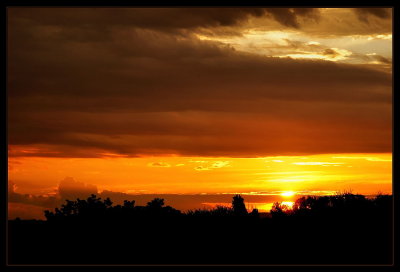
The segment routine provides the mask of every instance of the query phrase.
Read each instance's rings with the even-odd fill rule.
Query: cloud
[[[362,65],[333,63],[321,60],[282,59],[242,53],[216,42],[199,40],[193,33],[173,32],[172,28],[206,27],[212,25],[233,25],[250,16],[262,14],[259,10],[225,11],[220,15],[215,11],[193,11],[183,15],[182,10],[157,9],[153,11],[130,9],[37,9],[10,9],[8,29],[8,126],[9,156],[84,157],[125,156],[129,157],[154,155],[217,156],[245,157],[284,154],[355,152],[391,152],[391,74],[370,69]],[[285,16],[292,16],[285,23],[295,27],[294,15],[298,22],[311,15],[311,11],[293,9],[289,14],[274,9],[266,12],[278,14],[283,22]],[[318,53],[336,56],[340,51],[318,45]],[[298,43],[299,48],[306,46]]]
[[[74,36],[83,40],[90,39],[102,39],[100,33],[109,34],[110,28],[137,27],[147,29],[155,29],[167,32],[204,27],[229,26],[236,25],[252,16],[257,17],[264,15],[266,11],[264,8],[41,8],[38,7],[34,8],[12,8],[8,10],[9,17],[26,21],[33,25],[40,26],[52,26],[45,29],[48,33],[52,33],[65,30],[59,27],[69,26],[67,30],[64,34],[71,38]],[[84,33],[89,34],[88,38],[83,36]],[[77,31],[79,27],[81,30]]]
[[[75,200],[76,198],[85,199],[91,195],[91,194],[95,194],[96,195],[98,193],[97,188],[95,185],[86,184],[82,182],[75,181],[74,178],[70,177],[66,177],[61,181],[60,182],[58,186],[58,194],[61,198],[62,199]]]
[[[18,203],[43,207],[52,207],[58,203],[56,196],[42,195],[22,194],[15,191],[18,187],[14,182],[10,181],[8,181],[8,192],[7,199],[9,203]]]
[[[366,157],[368,156],[361,157],[357,157],[351,156],[353,157],[340,156],[336,156],[331,158],[340,159],[361,159],[369,161],[378,162],[386,162],[393,161],[390,159],[384,159],[377,157]]]
[[[315,166],[313,165],[320,166],[338,166],[346,163],[339,163],[323,162],[295,162],[291,164],[298,165],[311,165]]]
[[[7,199],[8,219],[14,219],[18,217],[22,219],[44,219],[44,209],[50,209],[55,208],[61,204],[60,200],[55,196],[44,195],[22,194],[15,191],[18,187],[15,183],[9,180],[8,183],[8,192]]]
[[[216,161],[212,162],[202,161],[194,161],[197,162],[208,163],[208,165],[206,166],[202,165],[200,166],[196,166],[194,169],[197,171],[205,171],[222,168],[227,167],[231,167],[230,162],[231,161]]]
[[[230,165],[230,161],[218,161],[214,162],[211,166],[211,168],[218,168],[229,167]]]
[[[205,171],[212,170],[210,168],[203,166],[198,166],[194,168],[196,171]]]
[[[380,34],[376,35],[370,35],[368,38],[368,40],[390,40],[391,42],[392,38],[392,34]]]
[[[339,55],[338,52],[332,49],[325,49],[323,53],[324,55],[335,56]]]
[[[67,177],[60,181],[55,195],[43,194],[22,194],[15,191],[18,187],[13,181],[8,181],[8,194],[7,198],[8,204],[8,219],[14,219],[17,217],[24,219],[44,219],[44,210],[53,209],[63,204],[66,199],[71,200],[76,200],[77,198],[86,199],[92,194],[98,194],[97,186],[75,181],[73,177]]]
[[[171,167],[171,165],[167,163],[163,162],[151,162],[153,163],[149,163],[148,166],[153,167]]]
[[[379,55],[373,54],[375,55],[369,55],[368,57],[374,61],[379,62],[377,63],[387,64],[391,64],[392,62],[392,60]]]
[[[268,15],[282,25],[294,28],[300,28],[299,19],[311,19],[315,21],[319,19],[319,10],[315,8],[258,8],[246,7],[240,8],[236,7],[232,8],[227,7],[219,8],[112,8],[37,8],[14,8],[8,9],[9,18],[13,21],[27,22],[35,28],[39,28],[48,35],[60,34],[69,39],[77,39],[81,41],[105,39],[111,35],[112,28],[120,28],[133,27],[145,29],[151,29],[171,33],[186,33],[187,30],[191,31],[198,29],[224,27],[233,27],[245,23],[252,17],[258,18]]]
[[[330,38],[349,36],[383,34],[392,34],[392,15],[391,17],[392,9],[390,8],[358,8],[354,9],[346,8],[322,8],[318,10],[320,14],[318,23],[305,23],[301,24],[301,30],[304,34],[317,37]]]
[[[368,23],[371,17],[376,17],[382,19],[390,19],[391,17],[391,8],[354,8],[354,11],[358,17],[359,20],[363,22]]]
[[[317,20],[319,17],[319,13],[318,9],[314,8],[267,8],[266,10],[271,14],[274,19],[283,25],[295,28],[299,28],[300,26],[298,19],[300,17],[313,18],[311,19]]]
[[[345,38],[344,43],[357,44],[352,50],[334,47],[314,41],[306,41],[310,38],[300,36],[295,34],[289,36],[286,32],[269,31],[267,32],[257,32],[245,34],[241,37],[222,38],[214,37],[210,37],[199,35],[199,39],[221,42],[227,45],[231,45],[239,51],[246,52],[253,54],[257,54],[261,56],[278,57],[289,57],[293,59],[300,59],[321,60],[332,61],[341,63],[356,64],[364,64],[368,63],[379,64],[378,68],[384,68],[383,72],[391,72],[391,60],[387,57],[382,56],[376,53],[356,53],[361,47],[365,52],[365,48],[371,47],[372,40],[383,39],[391,39],[391,35],[372,35],[359,37],[351,41],[350,37]],[[388,56],[391,56],[391,47],[389,43],[386,43],[384,48],[378,50]],[[375,45],[372,50],[378,49]],[[254,38],[256,42],[250,43]],[[332,41],[328,42],[332,45]],[[340,42],[335,43],[340,45]],[[323,39],[320,41],[327,41]]]

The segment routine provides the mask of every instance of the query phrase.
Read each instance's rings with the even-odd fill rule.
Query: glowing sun
[[[284,191],[286,192],[282,192],[281,195],[287,197],[288,197],[292,196],[296,194],[294,191]]]

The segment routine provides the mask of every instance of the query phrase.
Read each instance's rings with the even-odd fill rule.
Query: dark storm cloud
[[[295,28],[299,28],[300,27],[299,20],[298,22],[299,17],[311,18],[315,20],[319,19],[319,14],[318,9],[312,8],[267,8],[266,10],[271,14],[274,19],[283,25]]]
[[[299,61],[271,58],[263,58],[241,54],[229,48],[223,49],[212,43],[188,38],[180,39],[155,32],[133,30],[129,33],[124,31],[114,33],[114,39],[106,42],[95,42],[77,43],[73,41],[47,39],[42,46],[48,50],[33,50],[30,44],[40,42],[41,36],[34,40],[27,40],[24,44],[16,43],[11,37],[10,44],[14,49],[9,55],[13,62],[9,63],[10,74],[9,83],[12,88],[10,96],[26,96],[31,94],[40,99],[40,104],[52,104],[58,102],[51,97],[65,96],[60,102],[71,106],[90,103],[87,98],[107,96],[106,104],[121,104],[120,96],[128,95],[132,104],[136,101],[148,100],[149,96],[156,98],[163,98],[167,108],[170,103],[178,102],[176,98],[184,101],[193,98],[197,101],[211,99],[226,99],[226,95],[238,98],[244,95],[243,88],[248,92],[256,91],[260,97],[294,99],[299,96],[309,99],[326,99],[327,94],[340,100],[349,98],[345,96],[337,96],[337,92],[343,92],[343,89],[337,89],[334,94],[330,92],[318,93],[313,90],[313,85],[333,78],[331,84],[338,85],[364,82],[369,85],[390,85],[390,76],[354,66],[348,66],[320,61]],[[359,99],[385,99],[380,93],[367,91]],[[290,88],[277,88],[289,72],[292,81],[285,84],[294,85]],[[303,83],[311,84],[306,93],[297,91],[298,86]],[[314,82],[309,79],[310,74],[318,71],[318,77]],[[269,86],[268,90],[262,86],[267,82]],[[71,96],[77,101],[67,101]],[[29,88],[25,83],[29,81]],[[79,99],[75,99],[77,94]]]
[[[370,17],[376,17],[382,19],[390,19],[391,17],[391,8],[355,8],[354,10],[356,14],[360,21],[362,21],[368,23]]]
[[[15,19],[21,22],[28,22],[34,25],[42,25],[46,26],[78,28],[85,31],[94,26],[99,29],[97,33],[101,32],[106,33],[111,27],[124,27],[131,26],[149,29],[155,29],[169,32],[176,30],[211,27],[226,26],[233,26],[245,21],[251,17],[260,17],[266,14],[271,15],[275,20],[283,25],[296,28],[300,27],[299,26],[298,18],[307,18],[318,19],[319,15],[318,9],[314,8],[223,8],[17,8],[9,9],[9,16],[11,20]]]
[[[9,15],[17,17],[21,21],[23,20],[34,24],[67,27],[77,27],[85,30],[94,26],[99,28],[99,30],[106,32],[107,28],[114,27],[122,27],[133,26],[142,28],[155,29],[166,31],[171,31],[174,29],[189,29],[202,27],[219,26],[228,26],[235,25],[251,16],[259,17],[265,14],[266,10],[262,8],[32,8],[14,8],[9,11]]]
[[[11,156],[62,156],[95,157],[107,153],[121,154],[126,156],[172,154],[200,156],[246,156],[289,153],[359,152],[390,152],[391,118],[391,74],[363,68],[359,65],[336,64],[324,61],[302,61],[291,59],[267,58],[241,53],[217,43],[199,40],[190,33],[172,34],[158,29],[162,26],[186,28],[216,24],[233,24],[250,14],[257,16],[259,11],[230,11],[219,16],[199,11],[198,19],[183,23],[154,22],[144,30],[148,10],[120,10],[118,15],[106,16],[108,9],[58,9],[54,10],[14,9],[9,13],[8,46],[8,138]],[[309,16],[313,11],[293,9],[288,16]],[[126,15],[130,12],[143,14],[131,20]],[[20,149],[33,145],[37,150],[26,152]],[[156,12],[180,13],[169,9]],[[288,19],[286,23],[295,27],[293,19]],[[161,21],[172,17],[159,15]],[[331,49],[326,54],[338,53]]]

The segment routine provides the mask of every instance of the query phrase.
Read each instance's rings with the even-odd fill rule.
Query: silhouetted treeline
[[[325,196],[307,196],[297,199],[292,207],[288,207],[287,205],[277,202],[275,202],[271,210],[271,215],[274,217],[286,217],[290,216],[295,217],[307,217],[330,218],[363,217],[385,215],[390,215],[392,212],[392,196],[379,194],[374,198],[368,199],[363,195],[348,193],[339,193],[335,195]]]
[[[332,196],[308,196],[297,199],[292,208],[275,202],[268,217],[261,217],[255,208],[251,213],[246,210],[244,200],[240,195],[233,196],[232,207],[218,206],[212,210],[200,209],[182,212],[164,204],[164,199],[155,198],[144,206],[135,206],[135,201],[126,201],[121,205],[113,205],[111,200],[98,198],[94,195],[85,200],[66,201],[66,203],[53,211],[45,211],[46,221],[26,220],[9,220],[9,261],[13,264],[388,264],[392,263],[393,248],[392,195],[382,195],[369,199],[362,195],[345,193]]]
[[[124,201],[123,205],[117,205],[113,206],[113,202],[109,198],[102,200],[95,195],[91,195],[87,200],[82,200],[78,199],[75,201],[66,200],[66,204],[62,204],[61,208],[56,208],[54,212],[47,210],[45,212],[45,216],[48,222],[53,223],[63,222],[68,223],[74,222],[97,223],[100,221],[111,222],[127,221],[142,218],[142,217],[153,218],[169,216],[176,216],[181,215],[181,212],[169,206],[164,207],[164,199],[156,198],[149,202],[148,202],[146,206],[135,206],[135,201]]]

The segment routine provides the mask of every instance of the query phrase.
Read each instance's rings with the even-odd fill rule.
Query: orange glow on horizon
[[[129,193],[177,193],[181,194],[222,193],[267,194],[271,192],[279,192],[282,196],[289,197],[297,193],[306,194],[310,191],[317,192],[331,192],[349,190],[362,194],[391,193],[392,181],[392,156],[389,152],[381,154],[333,154],[302,156],[281,156],[254,158],[173,157],[154,157],[132,158],[113,157],[97,158],[63,158],[29,157],[9,157],[8,161],[9,169],[9,180],[16,184],[18,192],[36,194],[53,193],[60,181],[69,176],[80,182],[96,185],[100,191],[107,190]]]
[[[240,194],[244,197],[247,210],[257,209],[261,212],[269,212],[276,200],[291,209],[296,198],[308,195],[332,195],[338,192],[348,191],[365,195],[373,195],[379,193],[392,194],[392,154],[326,154],[324,155],[296,156],[280,156],[256,158],[243,158],[181,157],[177,156],[132,158],[117,157],[89,158],[8,157],[8,166],[9,190],[18,194],[40,196],[42,201],[48,196],[59,197],[58,185],[64,180],[75,180],[79,186],[75,189],[79,191],[85,188],[97,188],[98,193],[109,191],[134,195],[169,194],[188,195],[183,203],[173,196],[166,196],[167,204],[182,210],[204,208],[210,209],[220,205],[231,207],[231,203],[227,194]],[[25,218],[43,218],[43,207],[10,202],[9,207],[9,215]]]

